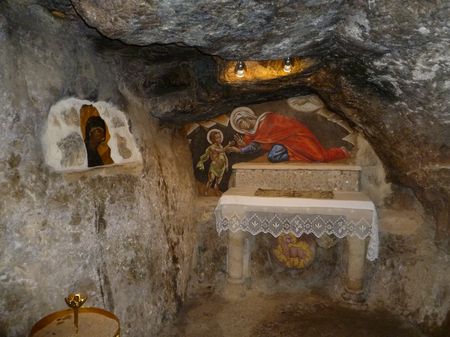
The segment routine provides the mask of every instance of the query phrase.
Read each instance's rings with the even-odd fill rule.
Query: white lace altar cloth
[[[373,202],[364,194],[360,192],[344,192],[334,191],[334,199],[323,199],[280,197],[261,197],[253,196],[257,188],[240,188],[236,187],[230,189],[222,195],[215,210],[216,222],[216,228],[219,234],[223,231],[229,230],[233,232],[240,231],[245,231],[255,235],[261,233],[269,233],[275,237],[283,234],[292,233],[298,237],[304,234],[313,234],[317,237],[327,234],[342,238],[348,236],[356,236],[362,240],[370,237],[366,256],[368,260],[373,261],[378,257],[379,245],[377,214]]]

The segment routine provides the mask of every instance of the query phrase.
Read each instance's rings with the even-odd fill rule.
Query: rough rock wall
[[[125,2],[117,0],[107,4],[97,1],[72,0],[75,10],[85,21],[106,36],[139,45],[174,42],[201,48],[205,52],[229,59],[256,60],[279,59],[292,55],[303,57],[309,56],[322,61],[326,72],[332,74],[325,82],[312,79],[307,85],[312,87],[334,108],[362,130],[387,168],[391,180],[413,188],[426,207],[432,210],[437,224],[437,239],[450,238],[450,137],[448,101],[450,97],[449,66],[450,48],[448,17],[450,13],[450,2],[443,0],[424,1],[420,0],[401,1],[375,0],[325,1],[321,0],[281,1],[225,0],[219,2],[163,0],[144,3],[134,0]],[[187,110],[196,119],[200,107],[205,114],[218,115],[227,103],[225,95],[216,100],[218,93],[209,88],[204,94],[185,100],[183,112],[167,116],[175,120],[187,121]],[[289,80],[276,82],[269,95],[270,83],[222,89],[244,104],[255,103],[254,93],[259,91],[259,95],[274,96],[274,90],[301,85],[294,77]],[[289,96],[299,95],[299,91],[291,92]],[[310,70],[316,78],[321,74]]]
[[[447,103],[443,101],[423,100],[412,102],[417,98],[413,96],[404,96],[401,100],[391,96],[387,93],[375,94],[373,88],[367,87],[359,80],[343,74],[333,74],[332,69],[313,74],[311,82],[324,99],[334,110],[340,111],[361,130],[384,164],[390,181],[412,188],[421,202],[434,216],[436,223],[436,239],[449,238],[450,229],[448,200],[450,185],[450,176],[448,146],[448,141],[450,137],[450,128],[446,127],[447,117],[439,112]],[[348,66],[356,71],[357,66],[353,64]],[[406,82],[412,83],[405,80],[404,87],[409,86]],[[405,102],[410,103],[409,108]],[[379,86],[376,90],[381,90]]]
[[[152,43],[183,43],[190,46],[198,46],[208,53],[222,56],[228,59],[238,59],[244,55],[244,59],[271,59],[274,54],[281,55],[280,58],[298,54],[298,50],[311,52],[322,42],[327,39],[340,20],[337,14],[345,1],[339,0],[272,1],[266,0],[245,0],[237,2],[233,0],[212,1],[206,0],[190,0],[186,1],[172,0],[140,2],[136,0],[126,1],[114,0],[109,2],[70,0],[77,12],[86,20],[87,24],[97,28],[104,35],[130,44],[145,45]]]
[[[227,57],[260,58],[280,58],[289,53],[321,57],[330,66],[326,71],[332,76],[322,78],[317,67],[301,78],[234,87],[217,85],[214,76],[214,61],[205,55],[199,62],[191,62],[192,55],[181,50],[186,62],[174,68],[177,62],[164,46],[159,48],[165,62],[155,63],[158,52],[148,55],[145,51],[128,55],[131,48],[122,45],[122,51],[101,49],[95,40],[98,36],[91,31],[73,32],[81,21],[68,0],[12,1],[15,11],[9,11],[4,1],[0,6],[0,61],[1,112],[0,173],[1,195],[0,199],[1,295],[1,313],[15,308],[1,327],[17,335],[43,314],[64,306],[62,299],[65,289],[43,304],[37,292],[44,284],[60,286],[56,266],[50,271],[56,274],[37,282],[27,277],[29,270],[45,269],[55,261],[62,263],[55,252],[47,249],[51,238],[60,238],[51,246],[65,254],[77,249],[62,243],[73,230],[79,237],[89,229],[94,234],[108,224],[104,232],[114,236],[120,225],[112,220],[118,206],[109,202],[117,199],[102,189],[139,191],[151,190],[151,197],[136,193],[136,200],[126,193],[119,193],[121,206],[120,219],[130,219],[128,226],[135,235],[137,244],[141,244],[148,236],[134,230],[143,223],[152,228],[151,238],[168,239],[167,250],[155,248],[160,254],[131,268],[131,273],[144,275],[141,283],[132,282],[137,291],[143,292],[140,284],[160,290],[138,266],[149,265],[151,270],[164,269],[164,280],[171,279],[181,295],[186,275],[183,260],[161,268],[161,257],[166,252],[189,253],[189,235],[177,245],[176,235],[181,235],[184,211],[191,204],[185,199],[188,182],[182,153],[165,162],[171,151],[155,139],[180,141],[168,131],[156,131],[154,124],[147,119],[134,121],[140,108],[168,122],[180,123],[203,119],[229,111],[231,107],[302,94],[305,86],[313,87],[331,106],[365,134],[395,181],[413,187],[434,209],[444,231],[448,229],[448,147],[448,61],[448,1],[411,1],[407,3],[379,0],[342,2],[306,1],[296,4],[311,8],[312,16],[306,16],[306,30],[299,34],[288,23],[300,24],[297,11],[266,11],[260,6],[254,22],[263,25],[263,30],[254,25],[221,24],[225,36],[217,36],[217,24],[204,21],[209,28],[186,30],[188,34],[202,33],[214,37],[205,39],[212,51]],[[137,175],[118,175],[106,178],[92,176],[65,183],[62,177],[45,171],[38,139],[42,130],[41,122],[52,104],[61,98],[70,96],[110,101],[128,111],[139,145],[146,149],[143,174]],[[441,267],[449,255],[439,250],[440,258],[426,257],[433,266],[430,271],[444,271],[443,278],[429,279],[431,285],[418,295],[412,286],[405,295],[416,308],[421,305],[420,297],[427,297],[432,292],[437,295],[445,282],[445,271]],[[144,318],[150,325],[163,317],[162,311],[140,305],[138,309],[118,316],[136,318],[140,312],[153,312]],[[416,245],[414,240],[405,249],[393,243],[388,249],[392,255],[414,261],[418,253],[408,247]],[[235,18],[241,9],[232,7],[239,3],[247,11],[255,1],[232,2],[229,15],[211,17],[212,21]],[[118,69],[135,96],[146,97],[142,104],[122,87],[118,90],[112,70]],[[100,254],[91,252],[102,240],[96,239],[76,262],[83,260],[86,265]],[[53,17],[36,2],[69,13],[65,18]],[[395,293],[403,284],[396,272],[398,265],[387,262],[397,286],[391,288]],[[82,284],[92,284],[97,293],[106,288],[107,281],[96,281],[91,278]],[[319,38],[311,42],[289,43],[291,36],[313,36]],[[105,9],[90,11],[101,19],[117,20]],[[161,29],[161,25],[175,22],[162,20],[152,30],[157,33],[170,34],[170,29]],[[277,25],[278,33],[268,25],[277,22],[276,13],[290,20]],[[65,227],[72,215],[81,226],[69,231]],[[73,202],[94,203],[85,210],[72,206]],[[168,208],[158,208],[165,195],[172,205]],[[430,302],[419,315],[438,308]],[[33,299],[33,314],[28,308],[27,295]],[[160,153],[162,168],[157,170],[156,153]],[[31,264],[34,258],[42,256],[48,260]],[[169,172],[163,177],[150,177],[160,171]],[[138,12],[145,9],[136,5],[128,8]],[[169,183],[175,174],[180,174],[179,181]],[[173,312],[172,300],[168,300],[168,313]],[[240,34],[240,28],[253,30],[248,34]],[[179,36],[172,36],[174,41],[189,41]],[[268,32],[265,39],[253,32]],[[187,16],[183,18],[203,20],[201,16]],[[159,133],[152,138],[144,129]],[[145,212],[152,213],[151,223],[147,221]],[[88,22],[95,26],[94,16],[90,14]],[[129,328],[138,335],[141,326]],[[333,19],[326,14],[329,10],[338,16]],[[155,35],[156,41],[167,42],[165,38]],[[121,23],[135,23],[129,16]],[[147,256],[143,246],[138,257]],[[417,264],[413,272],[422,270],[422,264]],[[430,252],[437,248],[428,240]],[[66,275],[67,286],[75,282]],[[116,26],[126,34],[128,27]],[[227,28],[238,30],[228,36]],[[274,6],[273,1],[265,1],[266,6]],[[319,35],[318,29],[326,30],[327,34]],[[322,8],[325,12],[324,20],[320,21]],[[109,292],[103,290],[106,304]],[[112,265],[112,254],[105,261]],[[277,5],[283,6],[290,3],[279,1]],[[162,300],[155,299],[155,309]],[[244,14],[239,20],[248,23]],[[408,276],[410,285],[416,278]],[[135,60],[140,57],[142,61],[136,66]],[[178,268],[183,272],[174,278]],[[125,287],[132,295],[131,285]],[[106,199],[104,212],[101,201]],[[176,294],[168,288],[165,293]],[[181,186],[177,193],[175,183]],[[180,218],[171,218],[178,212]]]
[[[431,219],[421,214],[416,204],[414,209],[397,209],[383,210],[380,219],[381,230],[380,237],[381,244],[379,260],[374,264],[367,265],[366,283],[367,289],[367,302],[369,307],[374,308],[384,309],[407,318],[411,321],[422,325],[426,330],[433,330],[438,326],[442,325],[450,311],[450,275],[449,256],[446,252],[435,245],[433,232],[430,225]],[[396,230],[386,228],[390,223],[395,223]],[[448,335],[448,331],[441,336]]]
[[[183,297],[189,275],[190,257],[194,239],[192,228],[193,177],[190,166],[190,156],[185,141],[169,129],[161,129],[144,109],[150,109],[126,91],[126,83],[117,84],[115,63],[109,56],[96,52],[93,42],[77,35],[71,23],[56,19],[38,5],[18,6],[13,10],[4,2],[0,7],[0,198],[0,336],[25,336],[36,321],[48,313],[65,308],[64,297],[72,290],[86,291],[90,297],[87,305],[103,307],[114,312],[121,319],[123,336],[154,336],[162,322],[172,316]],[[125,171],[110,175],[107,167],[85,175],[64,175],[50,171],[45,165],[40,141],[51,105],[67,96],[111,102],[126,111],[134,134],[143,156],[143,169],[132,173]]]

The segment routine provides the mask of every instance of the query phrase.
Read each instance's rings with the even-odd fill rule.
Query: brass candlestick
[[[68,306],[73,309],[74,315],[74,323],[76,330],[76,334],[78,334],[78,320],[79,308],[85,303],[87,299],[87,295],[80,293],[70,293],[65,299],[65,301]]]

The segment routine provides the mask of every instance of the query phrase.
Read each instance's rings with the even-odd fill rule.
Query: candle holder
[[[112,313],[101,308],[89,307],[82,307],[87,300],[87,295],[80,293],[70,293],[65,299],[66,304],[70,309],[63,310],[52,313],[39,320],[32,328],[29,337],[43,337],[47,336],[70,337],[120,337],[120,324],[118,318]]]
[[[72,308],[74,315],[74,323],[76,331],[76,334],[78,334],[78,326],[79,308],[85,303],[87,299],[87,295],[79,293],[71,293],[65,299],[66,304],[71,308]]]

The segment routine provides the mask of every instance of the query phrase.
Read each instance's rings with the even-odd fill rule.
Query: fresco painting
[[[274,164],[288,161],[320,163],[339,161],[348,161],[351,156],[352,145],[349,141],[350,128],[334,114],[328,110],[321,100],[315,95],[293,97],[291,99],[235,108],[230,113],[219,116],[214,119],[188,125],[186,131],[190,143],[193,159],[195,175],[198,181],[199,193],[203,195],[219,195],[228,189],[233,164],[244,161],[264,162]]]
[[[207,189],[213,187],[217,191],[219,190],[219,186],[223,178],[225,172],[228,171],[229,166],[228,161],[227,152],[232,144],[232,141],[225,147],[222,146],[223,138],[223,133],[217,129],[213,129],[208,132],[207,137],[208,143],[212,145],[207,147],[204,154],[200,158],[196,166],[197,170],[203,171],[204,169],[205,162],[209,161],[208,179],[206,185]]]
[[[230,147],[229,150],[238,153],[243,154],[252,153],[260,151],[267,153],[267,159],[273,163],[285,161],[322,162],[328,162],[336,160],[345,159],[349,157],[349,152],[343,147],[325,149],[312,132],[303,124],[296,119],[278,113],[270,112],[265,112],[257,117],[256,115],[250,108],[242,107],[234,110],[231,114],[230,121],[233,129],[244,136],[235,135],[235,139],[239,147]]]

